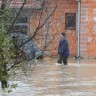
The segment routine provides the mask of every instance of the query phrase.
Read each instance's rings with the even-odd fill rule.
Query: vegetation
[[[25,2],[23,2],[21,7],[19,9],[16,15],[16,17],[12,18],[11,10],[12,11],[7,5],[9,3],[10,3],[11,0],[2,0],[1,2],[0,17],[0,80],[2,84],[2,87],[3,89],[8,87],[7,81],[10,75],[8,72],[18,64],[23,61],[18,61],[15,59],[14,61],[13,57],[17,54],[14,53],[14,45],[12,40],[13,39],[9,37],[11,36],[9,35],[11,31],[14,26],[14,23],[15,25],[17,18],[18,20],[18,17],[20,14],[24,6],[25,3],[26,5],[26,0],[22,0]],[[40,17],[38,21],[39,22],[38,25],[35,30],[33,35],[30,39],[23,43],[25,44],[27,43],[34,38],[37,34],[38,30],[40,30],[45,24],[48,20],[54,13],[57,7],[57,4],[55,7],[52,12],[48,15],[42,24],[41,24],[40,20],[41,22],[42,13],[43,15],[44,6],[44,2],[42,4],[41,12],[39,17]],[[51,40],[47,43],[46,43],[48,36],[47,38],[47,33],[45,37],[45,44],[43,48],[43,52],[47,46],[48,48],[48,44],[50,44],[52,40]],[[44,1],[45,1],[46,0],[41,0]],[[21,47],[23,44],[20,46]]]
[[[2,84],[2,88],[4,89],[4,88],[8,87],[7,81],[10,75],[9,76],[8,71],[11,69],[9,68],[8,70],[8,66],[14,64],[14,62],[12,58],[13,57],[15,56],[14,51],[14,47],[13,42],[11,37],[10,39],[9,33],[8,33],[10,28],[12,28],[13,22],[12,24],[11,12],[10,8],[8,8],[6,4],[7,2],[7,0],[2,0],[2,2],[0,12],[0,80]]]

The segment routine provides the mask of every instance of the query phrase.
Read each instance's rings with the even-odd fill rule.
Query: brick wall
[[[76,12],[77,16],[78,14],[78,4],[77,0],[59,0],[57,8],[55,11],[55,12],[44,26],[43,29],[40,30],[37,38],[39,41],[39,45],[44,45],[45,40],[47,42],[51,42],[48,46],[46,50],[47,51],[53,55],[57,55],[57,49],[58,43],[60,39],[60,33],[64,31],[66,32],[68,38],[70,50],[70,55],[74,56],[77,55],[78,51],[78,46],[77,29],[75,30],[65,30],[65,13],[71,13]],[[96,25],[96,1],[94,0],[81,0],[81,20],[80,37],[80,55],[83,57],[91,58],[96,57]],[[43,16],[41,24],[43,22],[48,16],[54,9],[57,0],[47,0],[46,5],[44,9],[44,12],[42,16]],[[33,31],[34,33],[34,29],[38,24],[38,18],[40,15],[40,10],[38,14],[38,11],[35,16],[33,14],[31,17],[30,23],[30,27],[31,35]],[[47,41],[45,39],[46,33],[47,35]],[[42,36],[39,35],[42,33]]]
[[[45,12],[40,12],[43,10],[33,10],[35,11],[31,13],[33,14],[30,16],[30,32],[28,34],[33,37],[38,46],[39,47],[43,49],[44,43],[45,42],[44,37],[44,27],[41,27],[38,31],[38,27],[42,26],[42,25],[44,22],[44,13]],[[41,13],[42,13],[42,17],[41,14]],[[40,17],[41,15],[41,18]]]
[[[91,58],[96,57],[96,1],[94,0],[81,0],[81,40],[80,38],[81,42],[80,41],[81,45],[81,55],[82,57],[86,57]]]
[[[78,46],[77,42],[78,44],[77,34],[77,30],[65,30],[65,13],[71,13],[76,12],[77,15],[78,11],[78,2],[75,0],[67,0],[69,1],[65,0],[59,0],[57,8],[55,12],[49,20],[48,22],[50,22],[48,23],[46,24],[48,27],[48,24],[49,24],[50,27],[49,28],[49,33],[48,33],[51,39],[54,37],[53,41],[50,45],[50,47],[52,55],[57,55],[57,49],[58,43],[60,39],[60,32],[61,34],[64,30],[66,32],[68,39],[69,43],[70,51],[71,54],[69,54],[74,56],[77,55],[78,51],[77,48],[78,50]],[[48,13],[52,12],[52,9],[53,11],[56,4],[56,1],[58,0],[48,0],[48,2],[46,4],[46,11],[45,11],[48,16]],[[45,27],[46,30],[46,26]]]

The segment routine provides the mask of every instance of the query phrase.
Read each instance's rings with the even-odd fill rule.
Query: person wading
[[[57,63],[58,64],[60,64],[58,65],[62,64],[62,61],[64,65],[67,65],[68,64],[69,50],[69,46],[68,41],[66,35],[66,33],[64,32],[60,34],[62,35],[62,37],[59,42],[58,49],[59,60],[58,58]]]

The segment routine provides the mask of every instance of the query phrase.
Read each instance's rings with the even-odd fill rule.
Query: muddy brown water
[[[16,72],[17,72],[17,75],[15,76],[10,77],[9,81],[8,79],[9,84],[16,83],[17,85],[17,87],[13,89],[9,88],[4,90],[0,89],[0,96],[96,96],[96,61],[91,59],[92,60],[86,60],[88,59],[83,60],[79,60],[69,59],[69,64],[67,65],[63,65],[57,66],[55,65],[56,59],[51,59],[47,58],[44,60],[35,61],[35,64],[37,65],[32,64],[30,61],[28,65],[25,65],[27,69],[25,73],[19,68]],[[12,92],[8,93],[8,90],[12,89]]]

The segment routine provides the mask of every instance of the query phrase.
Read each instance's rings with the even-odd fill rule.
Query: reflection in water
[[[25,75],[19,67],[19,70],[17,72],[17,76],[15,77],[11,77],[9,80],[9,84],[14,83],[18,84],[18,87],[14,89],[13,88],[11,93],[8,93],[8,90],[10,90],[10,88],[4,90],[0,89],[0,96],[95,96],[96,92],[96,76],[95,78],[96,70],[96,65],[94,64],[86,64],[80,61],[79,60],[79,64],[76,60],[74,65],[73,61],[71,64],[70,61],[72,60],[69,60],[69,65],[65,66],[59,65],[61,66],[56,66],[55,64],[51,64],[55,62],[54,60],[52,61],[51,59],[47,59],[47,60],[38,61],[34,62],[37,64],[33,67],[32,62],[29,63],[31,64],[26,65],[26,69],[27,67],[33,70],[27,70],[27,76],[25,76]]]

